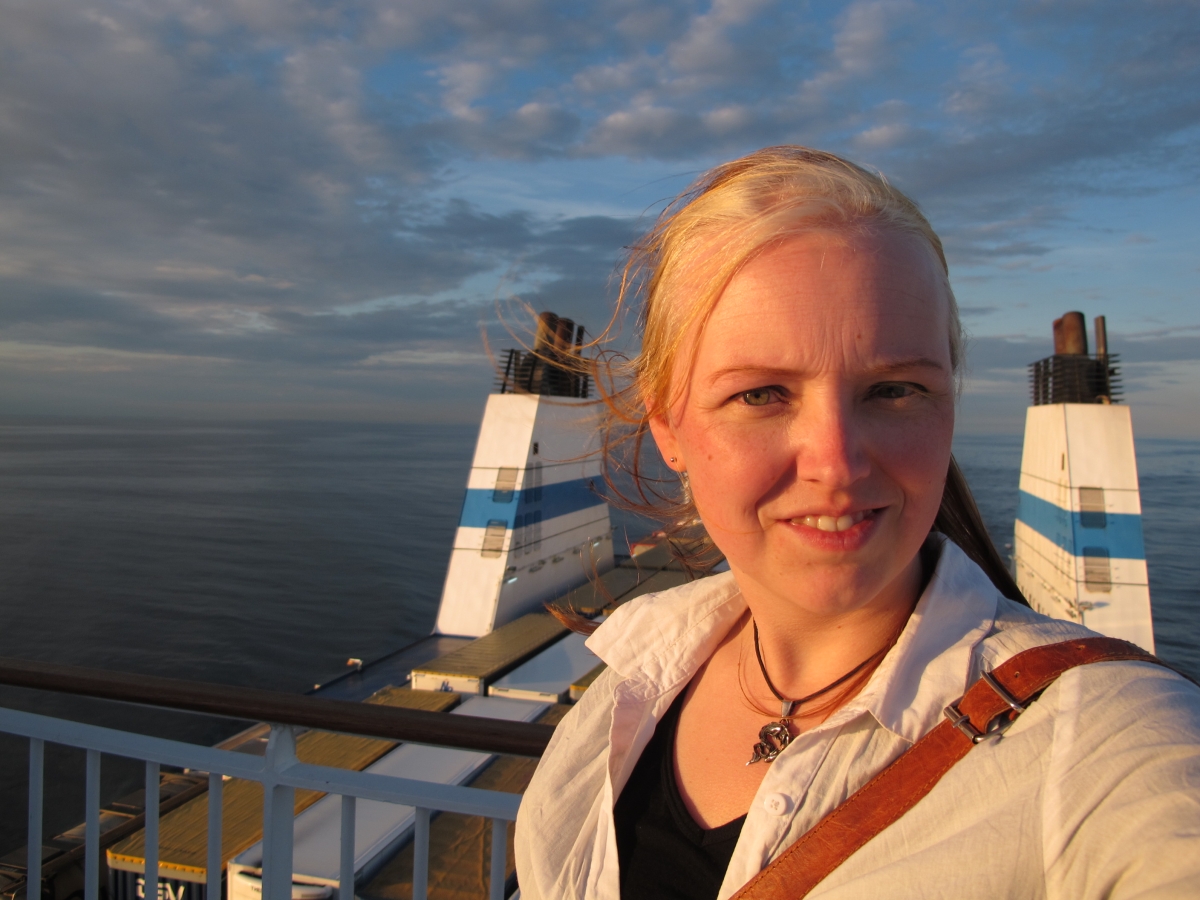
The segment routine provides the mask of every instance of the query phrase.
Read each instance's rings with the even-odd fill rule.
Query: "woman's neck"
[[[834,681],[894,642],[909,618],[926,580],[919,554],[900,576],[869,600],[845,610],[826,612],[818,602],[800,603],[755,590],[758,586],[750,579],[741,587],[750,612],[738,625],[740,641],[750,642],[752,625],[757,625],[763,663],[774,686],[785,697],[796,698],[808,695]],[[758,667],[751,650],[751,665]]]

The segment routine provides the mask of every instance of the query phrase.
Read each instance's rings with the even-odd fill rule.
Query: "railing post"
[[[296,763],[294,730],[289,726],[272,724],[265,758],[264,795],[263,878],[262,882],[263,900],[291,900],[293,863],[294,788],[276,783],[276,774]]]
[[[85,814],[85,845],[84,900],[99,900],[99,867],[100,833],[99,810],[101,755],[99,751],[88,749],[86,753]]]
[[[490,887],[489,900],[504,900],[504,893],[506,877],[507,831],[507,821],[500,819],[492,819],[492,834],[490,868]]]
[[[430,810],[417,807],[415,811],[414,833],[413,900],[427,900],[428,884]]]
[[[43,824],[44,754],[44,740],[31,737],[29,741],[28,827],[26,894],[27,900],[41,900],[41,883]]]
[[[144,837],[144,861],[143,894],[144,900],[158,900],[159,854],[159,766],[157,762],[147,760],[145,764]]]
[[[222,857],[223,791],[223,776],[217,773],[209,773],[208,802],[207,857],[207,893],[206,900],[221,900],[221,886],[224,861]]]
[[[355,858],[356,797],[344,794],[341,798],[341,840],[340,853],[339,900],[354,900]]]

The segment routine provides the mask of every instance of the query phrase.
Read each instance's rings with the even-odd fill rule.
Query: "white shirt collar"
[[[912,743],[936,724],[946,700],[960,696],[967,688],[975,647],[992,630],[1000,594],[983,571],[954,544],[944,540],[935,571],[902,634],[861,692],[819,728],[839,726],[857,714],[870,713],[883,727]],[[657,594],[645,595],[618,608],[587,642],[588,647],[625,679],[633,694],[648,700],[683,688],[747,608],[732,573],[723,573]]]
[[[661,593],[645,595],[619,607],[587,641],[587,646],[611,668],[628,680],[644,682],[653,691],[648,696],[664,693],[689,680],[714,651],[721,640],[747,607],[732,573],[727,572],[701,579]]]

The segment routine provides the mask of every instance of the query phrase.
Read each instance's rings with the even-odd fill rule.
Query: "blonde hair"
[[[604,467],[611,498],[618,506],[662,520],[684,562],[702,568],[719,554],[703,529],[683,476],[646,473],[642,457],[651,416],[669,410],[679,354],[693,345],[724,290],[737,273],[758,253],[791,237],[816,232],[851,234],[889,233],[913,236],[936,257],[949,306],[947,339],[956,383],[961,381],[965,341],[941,240],[916,204],[881,176],[831,153],[795,146],[769,147],[711,169],[666,208],[649,231],[631,249],[622,273],[614,318],[597,343],[602,344],[625,313],[636,307],[642,348],[631,358],[604,351],[593,361],[595,380],[607,413],[603,436]],[[1015,599],[1021,596],[991,542],[962,474],[952,459],[936,529],[948,535],[982,565],[1003,593]]]

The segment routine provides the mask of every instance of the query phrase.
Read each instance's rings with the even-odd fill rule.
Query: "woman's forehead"
[[[850,235],[818,233],[792,238],[757,255],[736,274],[718,299],[696,343],[694,362],[705,368],[724,366],[810,367],[838,361],[878,365],[892,358],[935,358],[950,367],[949,295],[935,260],[918,239],[903,235],[880,234]]]

